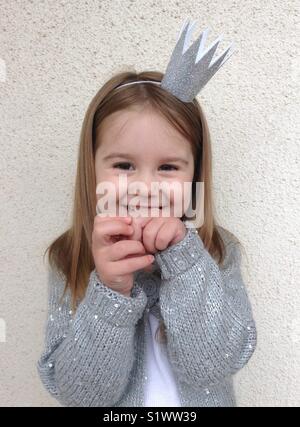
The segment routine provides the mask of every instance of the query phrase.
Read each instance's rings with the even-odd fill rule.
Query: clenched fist
[[[134,227],[132,224],[133,218],[120,216],[116,217],[103,217],[96,215],[94,221],[94,226],[92,234],[92,254],[94,259],[95,267],[99,277],[103,283],[112,289],[126,296],[130,296],[130,292],[133,286],[133,273],[138,270],[150,266],[154,260],[154,256],[147,253],[141,240],[142,236],[142,228],[144,221],[148,221],[152,218],[134,218]]]

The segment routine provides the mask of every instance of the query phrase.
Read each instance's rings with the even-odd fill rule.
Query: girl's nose
[[[140,196],[146,199],[151,197],[151,189],[155,187],[153,187],[155,180],[156,180],[155,175],[150,172],[148,173],[140,173],[135,175],[132,180],[132,183],[136,183],[136,185],[134,185],[134,189],[138,189],[138,192]],[[130,185],[133,186],[133,184]]]

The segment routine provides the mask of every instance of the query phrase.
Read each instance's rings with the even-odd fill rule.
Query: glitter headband
[[[179,33],[178,39],[167,66],[165,74],[161,82],[150,80],[143,80],[126,83],[119,85],[115,89],[133,84],[146,83],[158,84],[183,102],[192,102],[195,97],[213,76],[229,58],[234,52],[232,48],[233,43],[220,55],[212,63],[212,59],[223,36],[219,36],[207,50],[203,49],[206,41],[209,29],[205,29],[190,47],[189,45],[196,20],[191,23],[187,20],[183,25]]]

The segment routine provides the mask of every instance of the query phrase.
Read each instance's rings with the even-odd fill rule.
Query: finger
[[[153,219],[150,217],[133,217],[133,222],[138,225],[142,228],[143,228]]]
[[[96,235],[97,243],[104,245],[111,245],[111,236],[120,235],[118,234],[129,236],[134,232],[133,227],[121,221],[117,220],[111,220],[109,221],[105,221],[95,225],[94,231],[96,231]]]
[[[145,249],[143,245],[140,241],[130,240],[122,240],[113,244],[109,249],[109,255],[108,255],[110,260],[113,261],[121,260],[128,256],[131,256],[135,254],[145,254]]]
[[[133,257],[118,261],[114,262],[114,273],[117,275],[123,275],[130,274],[151,264],[154,260],[153,254],[152,256],[148,254],[143,256]]]
[[[166,221],[165,218],[155,218],[144,227],[143,231],[142,242],[147,252],[151,253],[155,253],[156,251],[155,241],[157,233],[164,223]]]
[[[158,232],[155,239],[155,248],[160,251],[166,249],[175,236],[177,232],[177,225],[175,222],[169,221],[167,224],[167,222],[162,225],[158,231]]]

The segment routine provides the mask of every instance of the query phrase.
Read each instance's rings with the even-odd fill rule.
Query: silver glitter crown
[[[191,23],[187,20],[183,25],[178,37],[176,45],[173,51],[164,76],[161,82],[161,86],[178,98],[184,102],[192,102],[193,99],[207,83],[218,70],[229,58],[233,54],[232,44],[220,55],[219,55],[212,64],[212,59],[220,41],[222,39],[222,35],[218,37],[208,49],[204,49],[205,43],[209,29],[205,29],[189,48],[189,45],[196,20]]]

